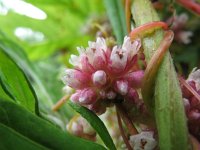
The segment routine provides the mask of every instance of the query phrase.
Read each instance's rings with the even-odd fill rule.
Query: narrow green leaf
[[[46,84],[46,79],[48,79],[49,75],[53,75],[48,72],[48,73],[48,78],[46,74],[45,80],[42,78],[40,74],[45,74],[43,73],[48,71],[45,70],[38,67],[38,65],[31,63],[23,49],[18,45],[5,36],[4,36],[0,34],[0,48],[8,55],[12,58],[23,71],[29,79],[30,79],[39,100],[39,107],[41,114],[39,115],[46,116],[50,116],[50,118],[56,117],[58,121],[52,120],[50,121],[60,125],[60,127],[65,128],[65,127],[64,123],[67,117],[70,112],[70,107],[66,107],[69,105],[65,105],[62,109],[59,114],[57,113],[52,113],[51,109],[54,103],[53,104],[53,99],[57,100],[57,99],[61,98],[58,96],[56,96],[60,98],[55,98],[55,97],[51,91],[56,89],[55,88],[54,86],[50,87],[49,84]],[[54,77],[54,82],[56,82],[57,78],[57,73]],[[55,95],[60,95],[56,93]],[[3,98],[5,99],[5,95]],[[60,123],[57,122],[60,121]],[[62,88],[61,86],[60,89]]]
[[[123,43],[123,39],[124,37],[127,33],[126,27],[125,16],[123,6],[121,0],[104,0],[105,5],[109,19],[111,23],[114,33],[117,39],[118,44],[122,44]]]
[[[3,150],[26,150],[24,149],[31,150],[48,150],[48,149],[42,146],[21,135],[10,128],[9,128],[4,125],[0,123],[0,149]]]
[[[0,83],[5,92],[6,93],[12,98],[16,101],[15,102],[21,105],[27,109],[32,112],[36,112],[38,115],[39,111],[38,113],[37,99],[33,89],[29,81],[26,77],[22,70],[18,67],[12,59],[0,48]]]
[[[102,146],[93,142],[89,141],[76,137],[73,136],[68,133],[63,131],[37,116],[31,113],[22,107],[12,102],[3,100],[0,100],[0,123],[1,123],[11,128],[22,135],[39,144],[50,149],[61,150],[65,150],[72,149],[76,150],[80,149],[89,150],[104,150],[106,149]]]
[[[189,144],[187,127],[186,120],[180,87],[170,54],[167,52],[155,78],[155,90],[153,86],[150,90],[154,90],[154,97],[150,97],[151,102],[153,107],[158,131],[159,137],[159,143],[160,149],[165,150],[176,150],[178,149],[187,150],[190,148]],[[149,22],[155,21],[159,21],[159,18],[156,12],[152,6],[150,0],[133,0],[132,5],[132,10],[133,18],[136,22],[136,26],[139,26]],[[163,37],[163,30],[158,30],[152,34],[143,39],[143,44],[144,52],[146,57],[146,61],[149,62],[149,61],[155,52],[161,41]]]
[[[85,118],[91,125],[96,131],[99,135],[104,143],[107,147],[108,148],[111,150],[116,150],[116,148],[110,135],[109,134],[109,133],[104,124],[98,116],[94,113],[88,109],[82,106],[76,104],[70,101],[67,103],[76,111],[81,114],[81,116]]]
[[[44,103],[51,108],[53,104],[50,96],[46,90],[46,88],[36,73],[35,69],[31,63],[28,59],[22,48],[20,47],[16,44],[10,40],[6,37],[4,36],[3,38],[1,35],[0,42],[0,48],[16,62],[18,66],[20,66],[26,75],[31,77],[31,79],[33,79],[34,83],[35,81],[37,85],[39,90],[43,95],[45,100],[45,102],[42,101],[43,99],[40,100]]]
[[[123,39],[126,34],[127,36],[127,31],[126,22],[125,11],[123,3],[122,5],[122,0],[116,0],[117,2],[117,6],[119,14],[121,25],[121,26],[123,33]]]

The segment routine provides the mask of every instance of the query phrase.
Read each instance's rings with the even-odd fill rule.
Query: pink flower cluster
[[[96,112],[101,113],[105,111],[106,107],[114,103],[132,98],[134,98],[136,88],[140,87],[144,72],[142,70],[134,69],[137,63],[137,54],[141,46],[141,42],[139,38],[133,41],[130,40],[130,37],[125,37],[122,47],[115,46],[111,49],[106,45],[106,41],[102,38],[97,38],[97,42],[88,42],[88,48],[78,47],[79,56],[72,55],[69,61],[74,67],[74,69],[65,69],[64,75],[62,79],[66,85],[76,90],[76,92],[71,96],[71,100],[76,103],[83,105]]]

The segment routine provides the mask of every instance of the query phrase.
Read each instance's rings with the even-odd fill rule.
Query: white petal
[[[194,68],[191,73],[190,73],[188,78],[187,81],[195,81],[196,89],[199,90],[200,90],[200,69],[196,70],[196,68]]]
[[[97,49],[106,51],[107,49],[106,42],[104,38],[99,38],[98,36],[96,43],[96,47]]]
[[[134,150],[152,150],[156,147],[157,143],[157,142],[153,137],[153,132],[148,131],[150,132],[145,131],[147,132],[142,132],[139,134],[130,136],[130,141],[129,141],[131,145],[132,145]]]
[[[126,52],[124,52],[119,48],[116,46],[115,46],[112,51],[111,54],[110,58],[111,62],[111,66],[113,69],[117,69],[118,71],[122,71],[126,66],[127,61],[127,57],[128,57]]]
[[[132,42],[131,41],[130,37],[125,36],[127,37],[124,38],[124,42],[122,46],[122,50],[127,52],[128,54],[129,60],[133,58],[133,56],[137,54],[141,46],[141,42],[140,39],[137,39]]]
[[[73,65],[74,66],[79,66],[80,64],[80,57],[72,54],[69,60],[69,63]]]
[[[77,51],[79,52],[79,55],[81,55],[85,53],[85,49],[82,47],[77,47]]]

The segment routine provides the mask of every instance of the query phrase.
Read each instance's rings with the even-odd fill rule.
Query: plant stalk
[[[182,95],[177,77],[170,54],[167,51],[159,68],[156,76],[151,78],[155,78],[155,86],[148,90],[153,90],[153,95],[147,98],[150,101],[152,101],[150,106],[155,116],[159,139],[159,145],[160,149],[165,150],[175,150],[179,149],[183,150],[187,150],[191,148],[188,136],[188,131],[186,122],[186,118],[182,99]],[[148,0],[132,0],[132,15],[137,27],[147,23],[160,20],[150,1]],[[163,29],[155,29],[155,32],[149,35],[144,38],[142,43],[146,60],[148,64],[154,54],[159,46],[161,41],[163,38]]]

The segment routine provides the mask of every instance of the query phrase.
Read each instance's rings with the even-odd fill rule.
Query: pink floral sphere
[[[65,84],[71,88],[75,89],[75,93],[71,97],[71,101],[87,107],[92,110],[98,113],[102,113],[106,111],[106,107],[118,102],[119,101],[129,100],[134,99],[132,92],[141,86],[141,83],[144,73],[142,70],[134,69],[137,64],[137,54],[141,46],[141,42],[139,38],[133,41],[130,40],[130,37],[125,37],[122,47],[114,46],[111,50],[106,44],[105,39],[101,38],[97,38],[97,42],[88,42],[88,48],[78,47],[79,56],[72,55],[69,61],[74,67],[74,69],[66,69],[62,79]]]

